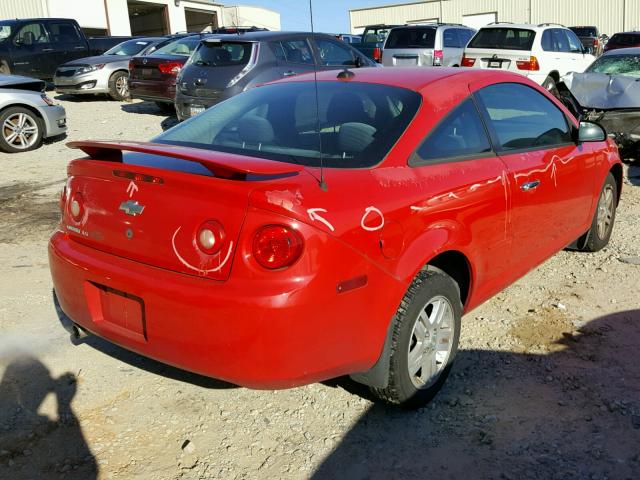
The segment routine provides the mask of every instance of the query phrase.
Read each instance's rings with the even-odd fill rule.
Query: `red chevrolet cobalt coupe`
[[[86,141],[69,144],[87,155],[70,163],[61,202],[62,219],[48,246],[58,313],[69,331],[92,333],[140,354],[189,370],[252,388],[286,388],[348,374],[370,387],[383,400],[408,407],[423,405],[441,388],[456,356],[462,316],[566,246],[593,252],[608,244],[623,179],[617,148],[598,125],[577,122],[555,98],[522,76],[505,72],[443,69],[426,70],[363,69],[319,73],[317,85],[312,76],[300,76],[247,91],[160,135],[151,143]]]

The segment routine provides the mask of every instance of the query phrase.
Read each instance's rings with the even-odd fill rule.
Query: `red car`
[[[608,41],[604,47],[605,52],[612,50],[623,48],[640,47],[640,32],[625,32],[614,34]]]
[[[144,56],[133,57],[129,62],[129,88],[131,98],[152,101],[166,113],[175,113],[174,102],[176,91],[176,82],[177,76],[193,51],[200,44],[200,35],[191,35],[189,36],[181,37],[157,49],[154,53]]]
[[[594,252],[608,243],[622,184],[622,167],[616,147],[597,124],[579,123],[553,96],[523,76],[500,71],[453,69],[370,69],[318,72],[317,94],[312,74],[300,76],[249,90],[158,136],[153,143],[75,142],[69,145],[88,154],[68,165],[68,180],[61,199],[62,220],[49,245],[50,265],[60,317],[71,332],[87,331],[146,356],[189,370],[252,388],[287,388],[348,374],[371,387],[382,400],[409,407],[425,404],[443,384],[456,354],[462,316],[566,246]]]

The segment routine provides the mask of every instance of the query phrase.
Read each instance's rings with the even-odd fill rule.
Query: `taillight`
[[[304,242],[302,237],[299,232],[289,227],[281,225],[269,225],[263,227],[256,232],[253,242],[253,254],[257,262],[263,267],[269,269],[278,269],[290,266],[299,258],[302,253],[304,246]]]
[[[441,50],[435,50],[433,56],[433,65],[436,66],[442,66],[443,62],[443,56],[444,58],[443,51]]]
[[[373,55],[372,56],[375,61],[379,63],[380,61],[381,63],[382,55],[382,49],[379,47],[375,47],[373,51]]]
[[[182,66],[183,65],[179,62],[167,62],[159,65],[158,67],[161,73],[166,74],[176,74],[181,70]]]
[[[131,72],[134,68],[134,63],[133,59],[131,59],[128,64],[128,70]]]
[[[221,249],[226,237],[223,227],[215,220],[210,220],[201,225],[196,234],[196,243],[200,250],[207,254],[212,255],[217,254]]]
[[[476,59],[467,57],[464,54],[462,58],[461,65],[463,67],[473,67],[475,63]]]
[[[75,221],[79,221],[82,219],[84,211],[82,194],[78,193],[72,194],[71,200],[69,206],[69,211],[72,217]]]
[[[598,47],[599,43],[599,40],[596,38],[594,38],[593,45],[594,47]]]
[[[527,61],[517,61],[516,64],[518,69],[521,70],[532,71],[536,71],[540,70],[540,67],[537,59],[535,56],[531,56],[529,60]]]

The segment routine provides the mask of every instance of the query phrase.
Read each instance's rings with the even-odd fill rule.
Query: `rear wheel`
[[[0,114],[0,150],[10,153],[28,151],[39,147],[42,142],[43,134],[43,127],[41,119],[32,111],[22,107],[13,107],[7,109]]]
[[[125,99],[129,97],[128,73],[123,71],[120,71],[113,73],[109,80],[109,94],[112,99],[120,101]]]
[[[612,233],[617,205],[617,185],[613,176],[610,172],[606,178],[599,197],[597,206],[591,226],[587,236],[587,240],[582,250],[589,252],[597,252],[606,246],[609,242]]]
[[[372,388],[373,393],[384,401],[407,408],[418,408],[429,402],[441,388],[450,372],[457,350],[461,324],[462,305],[458,286],[453,279],[438,269],[430,268],[420,272],[411,284],[396,313],[394,327],[392,331],[390,365],[387,388]]]
[[[557,87],[556,82],[553,77],[549,76],[545,79],[545,80],[542,85],[542,87],[546,89],[546,90],[557,98],[559,98],[559,91]]]

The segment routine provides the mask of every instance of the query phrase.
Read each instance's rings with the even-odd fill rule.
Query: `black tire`
[[[591,226],[587,234],[587,239],[582,250],[588,252],[597,252],[606,246],[609,242],[613,229],[618,199],[618,186],[613,176],[610,172],[606,178],[599,197],[598,202]],[[604,221],[604,227],[599,223]]]
[[[109,94],[111,98],[118,101],[122,101],[129,98],[128,77],[129,77],[128,72],[122,71],[117,71],[110,76],[109,83]]]
[[[175,104],[171,103],[156,101],[155,103],[162,113],[169,115],[176,115]]]
[[[41,118],[35,112],[23,107],[10,107],[0,113],[0,150],[9,153],[26,152],[38,148],[42,143],[44,131],[44,126]],[[18,115],[24,115],[24,123],[21,131],[23,138],[27,139],[25,146],[21,146],[22,141],[19,137],[11,138],[16,131],[4,124],[8,121],[13,125],[18,126]]]
[[[395,315],[391,341],[390,367],[387,388],[371,388],[374,394],[383,401],[406,408],[419,408],[428,403],[441,388],[449,374],[457,352],[460,330],[462,310],[459,287],[453,279],[439,269],[429,267],[420,272],[410,285]],[[447,357],[441,358],[436,375],[430,377],[430,381],[418,388],[414,382],[418,381],[418,375],[410,373],[409,360],[411,349],[418,350],[416,333],[414,332],[423,312],[428,316],[434,313],[433,309],[429,314],[429,308],[433,300],[440,302],[442,298],[447,300],[451,308],[448,322],[452,331],[446,342],[450,347]],[[433,339],[432,334],[427,337]]]
[[[543,83],[542,86],[544,88],[550,93],[557,98],[560,98],[560,94],[556,84],[556,82],[553,77],[549,76],[547,76],[547,77]]]

